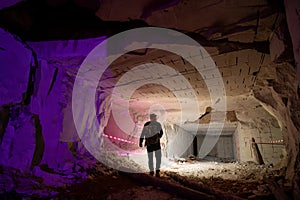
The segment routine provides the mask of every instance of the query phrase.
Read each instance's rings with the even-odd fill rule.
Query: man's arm
[[[163,135],[163,131],[160,123],[160,130],[159,137],[161,138]]]
[[[139,143],[139,147],[143,147],[143,144],[142,146],[145,135],[145,126],[144,126],[142,131]]]

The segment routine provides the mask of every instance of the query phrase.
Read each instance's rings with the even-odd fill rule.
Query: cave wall
[[[288,126],[289,132],[288,136],[290,141],[294,144],[287,147],[287,151],[292,155],[291,164],[288,165],[290,170],[289,169],[288,177],[293,177],[294,187],[294,196],[300,196],[300,183],[299,185],[300,179],[300,160],[299,137],[300,131],[299,120],[300,122],[299,107],[300,109],[299,100],[300,70],[300,50],[299,52],[300,44],[300,38],[299,33],[300,23],[299,14],[300,6],[300,2],[296,0],[284,0],[285,8],[288,27],[291,38],[293,45],[293,50],[295,62],[295,66],[297,67],[298,91],[298,93],[294,92],[295,97],[289,97],[290,103],[287,107],[290,111],[290,113],[293,123],[288,119]]]
[[[293,50],[295,62],[297,68],[297,72],[298,82],[300,86],[300,53],[299,48],[300,42],[299,29],[300,25],[299,14],[300,6],[300,2],[296,0],[284,0],[285,9],[286,13],[287,23],[289,30],[289,31],[293,45]]]
[[[61,178],[55,173],[71,174],[76,167],[73,162],[86,166],[88,162],[81,161],[74,159],[75,155],[85,154],[86,151],[75,134],[75,128],[72,119],[70,103],[70,93],[76,70],[86,55],[102,38],[80,41],[48,42],[41,42],[24,44],[20,39],[1,29],[1,67],[6,69],[0,73],[1,81],[0,112],[1,120],[0,129],[1,161],[3,165],[25,171],[33,170],[34,174],[43,177],[55,177],[44,179],[50,184]],[[227,42],[234,41],[250,42],[267,40],[270,44],[270,58],[273,64],[262,66],[260,62],[263,53],[251,53],[254,57],[249,57],[247,51],[237,53],[240,57],[232,54],[214,55],[215,62],[221,66],[221,71],[224,75],[229,74],[250,73],[249,79],[244,80],[240,78],[236,80],[229,76],[224,79],[230,83],[226,87],[236,95],[240,95],[240,87],[254,84],[251,92],[257,101],[251,106],[262,106],[249,111],[237,111],[237,115],[241,122],[239,133],[240,145],[249,144],[249,138],[253,136],[258,140],[269,139],[273,134],[284,138],[287,157],[287,179],[295,179],[295,188],[299,187],[297,182],[299,169],[299,115],[299,91],[297,83],[300,79],[299,64],[299,2],[295,0],[285,0],[286,15],[288,27],[274,23],[274,27],[269,27],[268,34],[256,35],[255,31],[250,28],[243,33],[238,30],[231,30],[226,34],[219,33],[221,29],[200,29],[199,32],[209,40],[224,38],[229,38]],[[189,20],[183,18],[179,24],[173,14],[181,11],[176,7],[170,9],[166,12],[162,10],[153,13],[152,18],[147,19],[150,24],[175,27],[179,25],[190,31],[200,28]],[[98,101],[102,101],[98,114],[104,120],[103,127],[107,122],[109,113],[109,102],[105,96]],[[260,145],[260,150],[268,156],[267,152],[273,151],[272,156],[276,153],[276,160],[281,157],[281,150],[276,150]],[[234,43],[226,43],[222,48],[222,43],[213,43],[220,46],[220,50],[226,51],[242,46],[232,47]],[[279,21],[275,14],[269,19],[258,18],[261,25],[269,21]],[[251,149],[248,145],[240,157],[251,158]],[[232,18],[226,18],[226,24],[233,24],[238,17],[227,13]],[[256,18],[241,24],[255,26]],[[268,120],[256,119],[258,113],[262,113]],[[294,58],[289,49],[289,42],[293,44]],[[119,20],[128,20],[128,15],[124,17],[117,16]],[[104,18],[110,19],[106,12],[102,12]],[[193,4],[188,4],[187,9],[193,9]],[[245,18],[251,13],[244,13],[240,10]],[[228,8],[232,6],[229,1],[225,4]],[[186,16],[194,15],[193,12],[187,12]],[[2,7],[13,5],[1,3]],[[268,158],[269,162],[275,162],[272,158]],[[144,13],[139,11],[137,18]],[[4,180],[13,181],[7,176]],[[178,8],[185,7],[181,3]],[[262,6],[267,3],[263,0]],[[248,117],[252,120],[243,120]],[[211,17],[211,13],[205,17]],[[296,77],[296,65],[298,73]],[[124,12],[119,12],[121,16]],[[229,71],[227,67],[232,67]],[[232,106],[233,111],[236,106]],[[10,1],[14,3],[18,1]]]
[[[78,136],[73,119],[72,106],[72,90],[77,71],[87,54],[97,45],[106,38],[104,37],[81,40],[57,41],[47,42],[29,42],[29,46],[36,52],[39,63],[39,67],[36,74],[35,91],[32,96],[31,111],[39,116],[42,129],[43,136],[45,143],[43,158],[41,163],[47,165],[50,169],[64,173],[73,173],[80,158],[87,156],[93,160],[90,164],[94,164],[94,160],[88,153]],[[82,164],[85,168],[90,166],[83,160]],[[82,110],[82,116],[89,110]],[[86,122],[88,127],[88,122]]]
[[[297,42],[299,25],[299,19],[295,17],[295,11],[298,7],[296,1],[285,1],[285,4],[289,4],[286,9],[287,20],[288,28],[286,25],[282,24],[275,29],[273,36],[270,40],[270,53],[272,64],[263,67],[258,75],[256,83],[253,89],[254,96],[266,110],[278,120],[280,127],[283,132],[283,138],[286,144],[287,158],[287,170],[286,177],[288,180],[292,180],[295,174],[295,163],[298,163],[297,158],[299,150],[299,132],[300,128],[299,123],[300,120],[299,115],[299,92],[298,85],[299,77],[295,71],[299,70],[298,63],[297,52],[295,53],[295,48],[299,47],[299,43]],[[290,50],[292,44],[294,52],[294,55]],[[290,5],[294,5],[292,9]],[[295,32],[297,32],[297,37],[295,33]]]
[[[0,28],[1,54],[1,63],[3,66],[3,71],[0,75],[1,83],[1,87],[0,106],[9,105],[7,104],[22,102],[24,97],[21,95],[26,93],[28,82],[28,78],[30,74],[30,68],[34,63],[33,52],[29,49],[25,45],[18,41],[20,39]],[[21,73],[15,73],[16,71]]]
[[[74,178],[82,178],[86,177],[86,170],[94,165],[96,161],[88,152],[79,139],[74,125],[71,105],[73,83],[78,69],[83,60],[90,51],[104,39],[103,37],[85,40],[74,41],[32,42],[24,43],[17,37],[1,29],[0,37],[1,45],[0,57],[2,70],[0,83],[1,93],[0,101],[1,109],[0,165],[5,168],[4,173],[0,175],[4,182],[2,186],[8,191],[12,188],[16,188],[17,192],[24,193],[40,192],[37,190],[31,190],[39,184],[46,186],[62,186],[66,184],[74,183]],[[24,184],[28,184],[27,188],[16,179],[12,179],[12,174],[19,176],[29,174],[40,178],[40,182],[29,182],[30,177],[24,178]]]
[[[286,165],[286,161],[285,144],[283,139],[283,135],[287,133],[280,129],[280,127],[276,118],[269,113],[254,97],[249,95],[241,97],[232,101],[237,101],[241,104],[245,106],[244,109],[240,109],[236,111],[236,113],[239,123],[236,134],[237,134],[239,160],[244,162],[249,161],[257,162],[258,160],[255,156],[255,152],[253,148],[252,137],[258,143],[258,147],[263,159],[265,164],[272,164],[278,167],[282,167]]]
[[[3,118],[1,121],[2,125],[0,141],[0,158],[1,156],[0,163],[9,166],[13,166],[18,169],[28,171],[30,168],[32,159],[36,144],[35,139],[35,128],[33,116],[29,111],[29,107],[26,105],[22,106],[25,102],[28,85],[28,79],[34,66],[34,60],[32,51],[10,34],[2,29],[0,29],[1,45],[0,57],[2,70],[0,80],[1,95],[0,100],[1,111]],[[23,140],[24,138],[26,141],[26,146],[22,146]]]
[[[8,0],[10,1],[5,1],[1,2],[0,6],[0,10],[1,9],[12,6],[24,0]]]
[[[296,157],[298,150],[299,120],[297,115],[295,115],[298,111],[299,107],[298,103],[297,84],[295,69],[291,64],[287,63],[274,64],[275,77],[274,75],[273,78],[265,80],[264,77],[270,73],[269,69],[262,70],[255,87],[253,91],[255,98],[259,100],[261,105],[272,115],[278,120],[280,128],[283,132],[283,138],[285,142],[285,146],[287,153],[287,179],[291,180],[294,175]]]
[[[195,136],[179,126],[175,125],[171,131],[170,129],[165,132],[166,136],[168,139],[166,142],[166,144],[167,148],[163,150],[165,151],[169,158],[173,158],[186,157],[190,155],[193,155],[193,147],[191,144],[193,140],[194,137]]]

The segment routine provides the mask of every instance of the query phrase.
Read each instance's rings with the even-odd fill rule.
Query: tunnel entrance
[[[209,141],[215,140],[217,141],[213,147],[209,152],[204,158],[206,160],[221,162],[230,162],[238,160],[237,155],[238,155],[237,150],[237,123],[226,123],[221,131],[213,127],[213,131],[208,134],[207,129],[208,131],[209,124],[184,124],[177,127],[175,131],[176,133],[173,138],[169,142],[169,146],[167,150],[167,154],[171,157],[188,157],[192,155],[196,157],[200,158],[200,150],[203,145],[205,138]]]
[[[224,162],[236,161],[235,153],[234,152],[236,151],[233,138],[233,137],[232,133],[231,135],[221,135],[218,140],[218,141],[213,148],[205,158],[207,160],[217,161]],[[197,136],[197,138],[199,137],[200,138],[199,141],[203,141],[205,136],[199,135],[201,136]],[[197,145],[198,150],[200,148],[202,144],[199,142]],[[208,136],[211,137],[215,137],[213,136]]]

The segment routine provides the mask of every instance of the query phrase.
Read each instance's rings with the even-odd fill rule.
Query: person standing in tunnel
[[[147,149],[148,157],[148,164],[150,171],[150,175],[154,175],[153,157],[153,153],[155,154],[156,162],[156,177],[160,177],[160,173],[161,157],[162,157],[161,150],[160,139],[163,135],[163,131],[161,125],[157,120],[157,115],[155,114],[150,114],[150,121],[146,122],[144,125],[141,135],[139,143],[139,147],[143,147],[143,141],[145,138],[145,145]]]

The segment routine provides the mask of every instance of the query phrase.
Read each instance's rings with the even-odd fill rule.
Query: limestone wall
[[[80,65],[88,52],[102,40],[101,38],[78,41],[66,41],[62,44],[61,42],[33,42],[29,44],[23,43],[11,34],[1,29],[0,35],[3,49],[0,51],[1,67],[3,69],[1,73],[0,86],[1,93],[0,100],[1,109],[0,152],[0,165],[6,169],[4,174],[2,174],[0,179],[6,180],[3,187],[12,186],[19,188],[18,183],[8,177],[6,173],[11,173],[11,170],[18,170],[23,173],[29,173],[34,176],[42,178],[43,185],[54,186],[61,186],[71,183],[71,179],[75,177],[82,178],[86,177],[86,170],[94,165],[96,161],[87,151],[78,137],[73,120],[71,105],[73,81]],[[36,187],[35,184],[29,184],[25,193],[31,191],[31,187]],[[88,111],[82,110],[83,114]],[[81,45],[86,46],[83,49]]]

